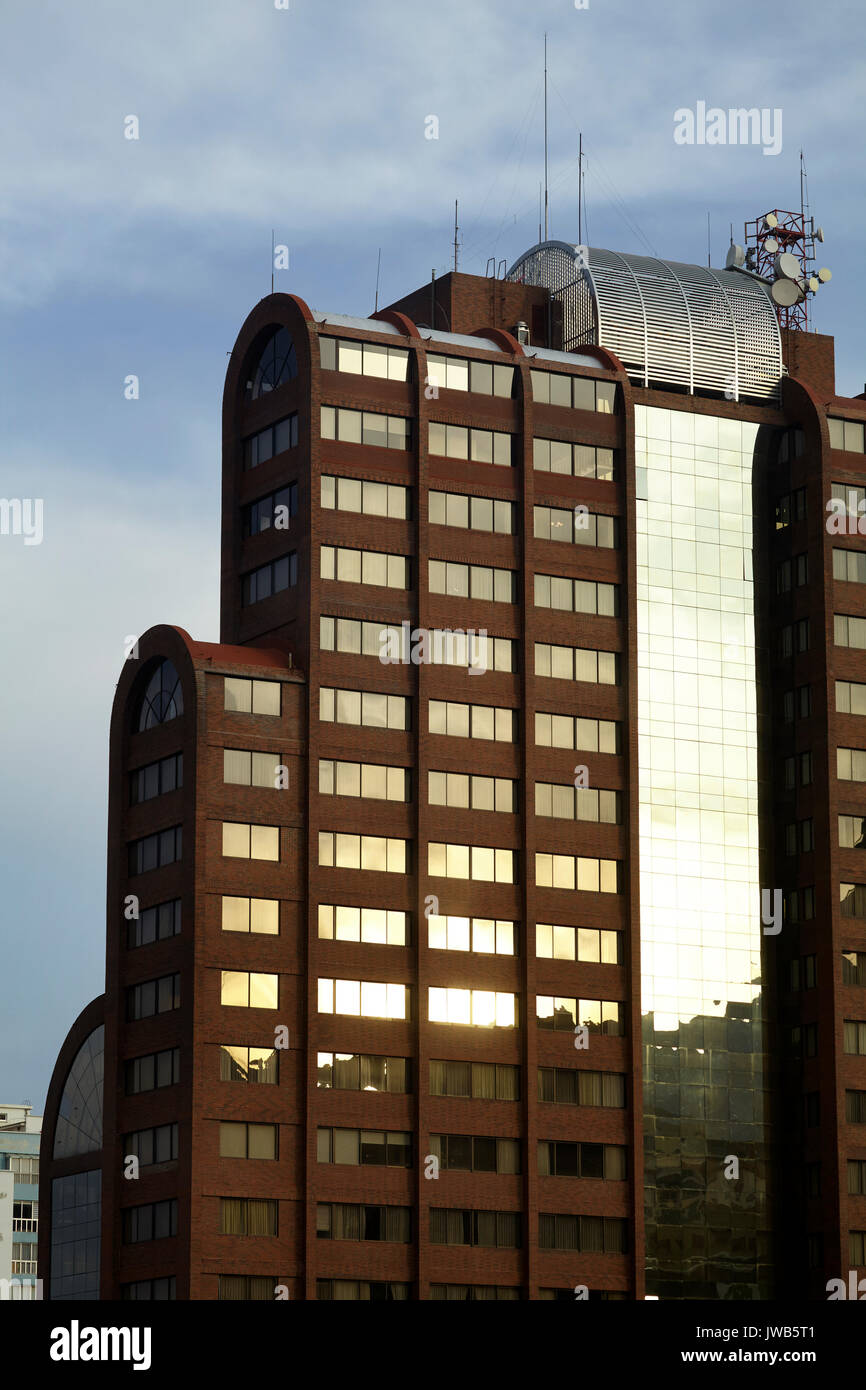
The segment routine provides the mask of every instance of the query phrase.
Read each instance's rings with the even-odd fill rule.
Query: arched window
[[[138,715],[135,725],[135,731],[142,731],[175,718],[183,713],[183,694],[180,679],[173,662],[166,659],[155,669],[147,684],[138,709]]]
[[[248,399],[256,400],[292,379],[298,376],[297,357],[292,337],[286,328],[282,327],[274,332],[265,345],[252,379],[247,382],[246,393]]]
[[[53,1157],[59,1159],[101,1150],[103,1142],[103,1084],[104,1026],[100,1025],[89,1036],[81,1047],[70,1067],[60,1102],[55,1133]]]

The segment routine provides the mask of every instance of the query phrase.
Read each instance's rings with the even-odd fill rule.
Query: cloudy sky
[[[461,269],[483,275],[489,257],[510,262],[537,239],[542,150],[542,34],[548,30],[551,235],[577,240],[577,131],[584,131],[588,244],[705,263],[710,212],[714,265],[722,264],[730,231],[769,208],[799,205],[799,148],[805,148],[812,210],[825,227],[833,283],[821,293],[814,327],[836,337],[838,390],[851,395],[864,389],[862,258],[852,231],[863,224],[864,11],[860,0],[778,6],[695,0],[591,0],[581,10],[570,0],[327,0],[155,0],[124,6],[115,0],[2,0],[0,77],[0,497],[44,498],[43,544],[0,535],[0,872],[0,1101],[42,1104],[57,1050],[78,1011],[103,988],[107,743],[110,709],[126,636],[168,621],[207,641],[218,639],[220,404],[227,355],[245,315],[270,287],[271,228],[290,249],[290,269],[277,274],[277,288],[300,294],[313,307],[363,315],[373,309],[378,248],[382,248],[381,305],[450,267],[454,198],[460,199]],[[766,156],[760,146],[678,145],[673,112],[699,104],[781,111],[782,152]],[[127,374],[140,378],[140,400],[123,399]],[[124,138],[124,121],[137,116],[140,139]],[[438,117],[438,140],[424,138],[429,115]]]

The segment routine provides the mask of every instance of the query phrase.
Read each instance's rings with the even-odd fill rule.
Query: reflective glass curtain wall
[[[647,1293],[664,1298],[767,1298],[766,1091],[761,1012],[761,948],[754,591],[752,575],[752,461],[758,426],[741,421],[636,405],[639,802]]]

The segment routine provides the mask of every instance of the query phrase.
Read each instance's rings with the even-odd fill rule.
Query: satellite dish
[[[816,276],[810,276],[807,281],[808,290],[812,293],[816,293],[819,287],[820,283]]]
[[[727,269],[743,267],[746,259],[746,252],[744,247],[736,244],[731,244],[727,253],[725,265]]]
[[[779,243],[774,237],[767,237],[764,241],[763,246],[765,251],[770,254],[776,254],[779,250]]]
[[[771,287],[771,294],[774,301],[779,307],[791,307],[800,301],[803,297],[801,289],[795,281],[788,279],[781,279],[774,282]]]
[[[823,227],[819,226],[816,230],[815,234],[815,238],[818,242],[823,243],[825,239]]]
[[[764,230],[770,230],[775,229],[778,225],[778,218],[772,213],[766,215],[763,221],[763,226]]]
[[[775,258],[774,263],[775,270],[778,275],[787,279],[796,280],[801,274],[801,266],[797,257],[790,253],[783,252],[778,254]]]
[[[830,281],[832,277],[832,273],[828,268],[824,267],[818,270],[818,278],[821,283],[826,283]]]

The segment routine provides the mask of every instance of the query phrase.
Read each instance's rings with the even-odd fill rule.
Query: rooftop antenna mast
[[[578,218],[579,224],[578,229],[579,235],[578,240],[580,245],[583,245],[582,236],[582,165],[583,161],[582,144],[582,132],[579,132],[579,165],[578,188]]]
[[[548,105],[547,80],[548,76],[547,65],[547,32],[544,36],[544,238],[547,242],[549,235],[549,210],[548,187]]]
[[[271,266],[271,294],[274,294],[274,271],[275,249],[275,229],[272,229],[272,243]]]
[[[378,312],[378,299],[380,278],[381,256],[381,246],[378,250],[377,269],[375,299],[375,307],[374,312]]]
[[[459,200],[455,199],[454,232],[454,272],[456,273],[458,269],[458,201]]]
[[[710,213],[708,209],[707,214],[707,262],[708,268],[711,268],[711,228]]]

